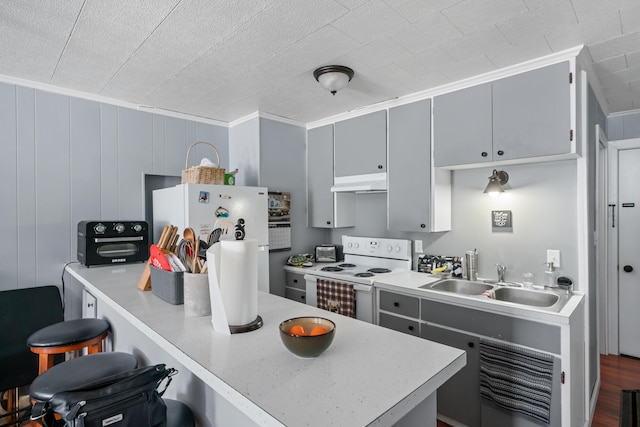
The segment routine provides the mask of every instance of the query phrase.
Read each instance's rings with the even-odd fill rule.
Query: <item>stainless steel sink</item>
[[[493,291],[494,299],[502,301],[526,305],[538,307],[550,307],[557,303],[559,299],[558,295],[551,293],[535,291],[517,288],[512,288],[502,287]]]
[[[467,295],[480,295],[482,292],[493,289],[494,286],[488,284],[458,279],[444,279],[435,283],[421,286],[421,288],[443,291]]]

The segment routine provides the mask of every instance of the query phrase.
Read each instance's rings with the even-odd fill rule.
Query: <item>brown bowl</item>
[[[320,317],[298,317],[283,321],[279,326],[281,339],[286,348],[294,354],[300,357],[309,358],[318,356],[328,348],[332,342],[335,334],[335,323],[330,320]],[[322,327],[328,331],[318,335],[308,335],[315,327]],[[302,331],[297,331],[298,327],[302,327],[306,334],[301,334]]]

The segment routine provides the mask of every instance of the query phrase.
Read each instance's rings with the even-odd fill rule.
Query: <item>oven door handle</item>
[[[141,241],[145,238],[142,236],[137,236],[135,237],[119,237],[105,238],[94,238],[94,242],[97,243],[113,243],[124,242]]]
[[[311,279],[317,282],[318,279],[322,279],[329,280],[339,283],[343,283],[353,285],[354,290],[361,292],[373,292],[373,285],[364,285],[356,283],[350,282],[347,280],[338,280],[330,278],[325,278],[318,276],[308,274],[304,274],[304,278],[306,281]]]

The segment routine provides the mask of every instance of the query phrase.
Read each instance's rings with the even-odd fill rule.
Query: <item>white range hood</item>
[[[387,173],[377,173],[375,174],[357,175],[353,176],[337,177],[334,178],[334,184],[331,188],[331,192],[378,192],[387,191]]]

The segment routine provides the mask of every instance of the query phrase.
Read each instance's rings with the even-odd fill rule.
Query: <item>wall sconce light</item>
[[[314,77],[323,88],[335,95],[337,91],[344,88],[354,76],[354,71],[349,67],[337,65],[330,65],[317,68],[314,72]]]
[[[504,191],[503,185],[507,184],[509,178],[508,174],[504,171],[498,171],[494,168],[492,175],[488,178],[489,182],[483,192],[496,197],[499,193],[503,193]]]

